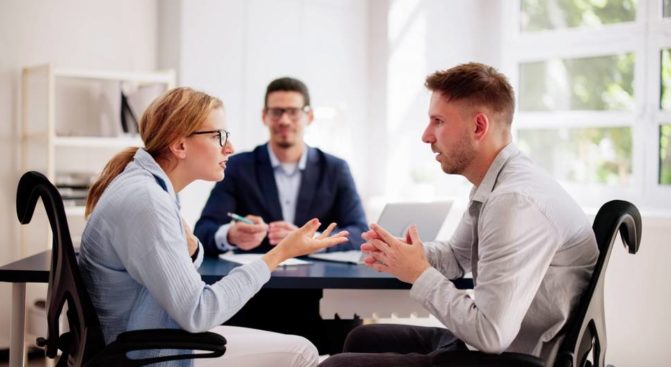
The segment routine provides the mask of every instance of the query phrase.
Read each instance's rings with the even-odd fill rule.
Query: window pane
[[[660,159],[659,163],[660,167],[659,174],[659,183],[663,185],[671,185],[671,124],[660,125],[660,140],[659,144],[660,148]]]
[[[610,185],[625,185],[629,184],[632,168],[632,142],[631,127],[615,128],[554,129],[526,129],[518,131],[518,145],[535,161],[543,167],[558,180],[580,183],[594,183]]]
[[[663,17],[671,17],[671,0],[664,0],[663,3]]]
[[[671,49],[665,49],[661,51],[660,59],[661,57],[661,71],[660,69],[661,82],[660,80],[661,85],[660,108],[666,110],[671,109]]]
[[[523,111],[580,110],[632,110],[634,106],[633,77],[635,58],[633,53],[585,58],[565,59],[554,59],[545,61],[525,63],[520,64],[519,79],[519,108]]]
[[[636,0],[558,0],[554,1],[542,0],[521,0],[520,31],[535,31],[582,27],[597,27],[602,25],[634,21],[636,17]],[[666,4],[669,0],[665,0],[665,13],[666,11]]]

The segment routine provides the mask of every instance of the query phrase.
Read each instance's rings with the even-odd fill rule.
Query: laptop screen
[[[408,229],[412,224],[416,225],[422,241],[431,241],[435,240],[447,216],[452,205],[452,201],[444,201],[440,202],[422,202],[390,203],[386,204],[378,220],[378,224],[395,236],[399,237],[403,237]]]

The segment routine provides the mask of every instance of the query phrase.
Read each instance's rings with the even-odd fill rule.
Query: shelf
[[[77,69],[72,69],[57,67],[47,64],[25,68],[32,72],[48,72],[50,69],[54,78],[78,78],[83,79],[106,80],[137,82],[144,84],[157,83],[166,84],[170,87],[174,86],[175,75],[174,70],[168,70],[153,72],[137,72],[115,71],[111,70],[105,71],[96,71]]]
[[[137,137],[129,137],[125,136],[117,137],[66,137],[60,136],[54,138],[54,144],[59,147],[91,147],[114,148],[119,148],[135,146],[138,147],[143,146],[143,143],[139,136]]]
[[[105,71],[91,71],[72,69],[68,69],[54,68],[54,76],[58,77],[92,79],[103,80],[117,80],[135,82],[139,82],[144,84],[153,83],[160,83],[171,84],[174,79],[174,72],[170,71],[160,73],[152,72],[153,73],[133,72]]]
[[[83,217],[85,213],[85,207],[83,206],[67,206],[66,205],[65,210],[67,216],[79,216]]]

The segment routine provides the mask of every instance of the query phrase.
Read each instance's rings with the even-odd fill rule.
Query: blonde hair
[[[188,136],[199,128],[207,119],[211,111],[224,106],[221,100],[208,94],[184,87],[171,89],[153,101],[143,114],[139,124],[140,135],[144,144],[144,149],[158,162],[166,162],[170,164],[169,147],[180,138]],[[91,187],[88,194],[84,216],[88,217],[92,212],[101,195],[113,179],[119,175],[133,158],[139,147],[129,147],[117,154],[107,163],[98,179]]]

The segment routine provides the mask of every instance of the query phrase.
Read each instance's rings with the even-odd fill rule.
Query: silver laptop
[[[411,225],[416,224],[420,238],[424,241],[431,241],[435,240],[452,206],[452,201],[443,201],[441,202],[418,202],[396,203],[390,203],[385,206],[378,220],[378,224],[397,237],[403,237]]]
[[[379,218],[377,223],[396,237],[403,237],[410,226],[416,224],[422,242],[435,240],[452,206],[452,201],[443,201],[441,202],[422,202],[390,203],[385,206]],[[363,256],[359,250],[352,250],[341,252],[321,253],[309,255],[309,257],[324,260],[351,263],[361,263]]]

